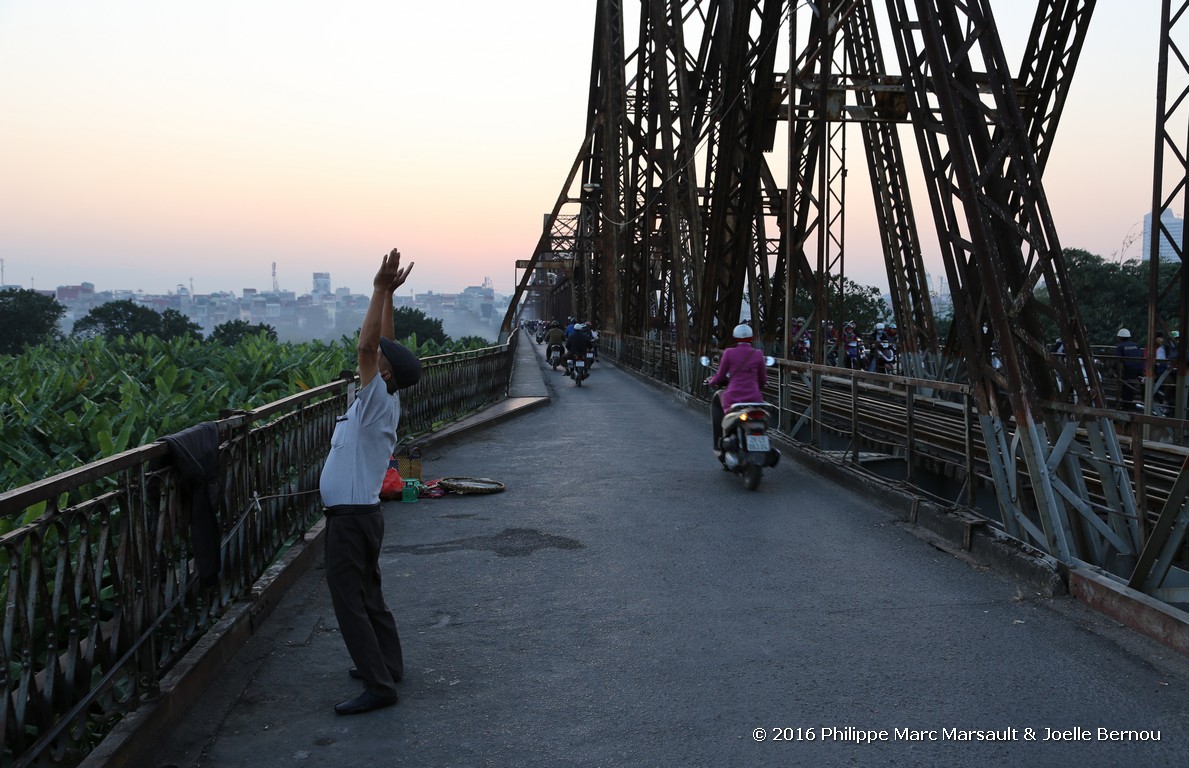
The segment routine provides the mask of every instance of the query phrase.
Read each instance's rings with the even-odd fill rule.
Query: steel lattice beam
[[[1005,529],[1070,563],[1090,562],[1156,591],[1184,587],[1170,559],[1189,527],[1183,502],[1166,510],[1149,536],[1144,529],[1121,447],[1102,394],[1041,182],[1095,4],[1094,0],[1039,0],[1017,77],[1011,76],[988,0],[885,0],[898,73],[887,72],[874,0],[828,0],[791,4],[775,0],[642,0],[634,46],[627,50],[622,0],[598,0],[586,138],[532,258],[552,258],[564,250],[575,260],[570,283],[578,310],[620,337],[672,337],[682,354],[702,351],[747,313],[766,342],[787,344],[789,307],[799,291],[814,302],[813,329],[836,316],[845,275],[847,123],[859,124],[891,295],[909,371],[919,378],[962,378],[974,385],[979,422],[991,456],[990,469]],[[910,123],[955,314],[946,350],[939,350],[922,244],[898,125]],[[1158,174],[1162,149],[1179,162],[1173,184],[1154,183],[1153,212],[1184,204],[1188,132],[1174,118],[1189,108],[1189,90],[1169,96],[1163,68],[1157,134]],[[1189,67],[1169,34],[1189,6],[1164,0],[1163,61]],[[1189,298],[1178,263],[1171,283],[1159,284],[1153,268],[1152,299],[1179,291],[1182,329],[1189,327]],[[1040,320],[1052,319],[1066,344],[1066,356],[1051,355]],[[783,120],[788,164],[778,169],[767,162]],[[1101,495],[1090,499],[1083,472],[1104,479]],[[781,45],[787,45],[787,72],[774,72]],[[1153,250],[1168,234],[1158,227]],[[1184,412],[1183,380],[1177,406]]]
[[[1158,77],[1150,241],[1149,340],[1165,320],[1158,315],[1157,308],[1164,296],[1176,293],[1179,299],[1180,314],[1178,327],[1184,332],[1189,326],[1189,286],[1185,273],[1185,243],[1172,235],[1163,220],[1163,213],[1179,211],[1184,216],[1189,206],[1189,35],[1189,0],[1162,0]],[[1189,602],[1189,572],[1175,565],[1184,546],[1189,528],[1189,465],[1187,461],[1167,502],[1145,542],[1129,585],[1171,602]],[[1177,352],[1176,416],[1184,419],[1186,410],[1186,344],[1182,341]],[[1178,257],[1175,263],[1163,264],[1161,254],[1166,243]],[[1145,399],[1150,408],[1153,391],[1149,386]]]
[[[910,197],[904,155],[895,125],[907,118],[907,100],[903,90],[903,79],[888,76],[870,2],[857,2],[847,19],[848,51],[854,75],[858,105],[868,112],[869,118],[860,121],[875,203],[876,215],[888,277],[893,310],[900,323],[902,355],[907,371],[913,375],[931,378],[937,375],[938,340],[917,226]]]
[[[1059,398],[1061,380],[1072,386],[1081,404],[1104,405],[1045,197],[1038,166],[988,2],[975,0],[961,6],[939,0],[918,0],[911,12],[904,0],[888,0],[899,58],[908,82],[910,108],[921,151],[954,298],[957,334],[970,371],[985,440],[992,448],[991,469],[1005,527],[1068,562],[1084,560],[1107,565],[1121,574],[1133,565],[1138,543],[1135,501],[1112,423],[1103,417],[1065,418],[1042,407],[1042,402]],[[1051,312],[1066,340],[1074,370],[1083,365],[1087,375],[1075,377],[1048,352],[1038,321],[1042,312]],[[1106,522],[1085,499],[1082,462],[1108,472]],[[1040,283],[1048,289],[1049,305],[1041,306],[1036,289]],[[1090,436],[1084,444],[1072,440],[1078,428]],[[1028,478],[1027,494],[1018,486],[1017,477]]]

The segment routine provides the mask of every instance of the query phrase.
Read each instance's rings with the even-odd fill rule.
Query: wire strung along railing
[[[166,442],[145,445],[0,495],[0,517],[15,523],[0,539],[0,603],[5,607],[0,628],[0,730],[5,740],[0,766],[74,765],[92,749],[121,717],[156,695],[162,678],[234,601],[244,598],[272,563],[308,530],[321,514],[318,480],[337,417],[344,412],[352,379],[344,378],[254,410],[229,413],[214,422],[218,430],[220,574],[211,584],[199,579],[190,532],[189,504]],[[506,396],[517,336],[506,345],[424,359],[422,380],[402,392],[401,435],[408,439]]]

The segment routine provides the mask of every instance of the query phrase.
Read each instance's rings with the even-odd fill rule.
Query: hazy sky
[[[131,288],[161,293],[191,282],[198,293],[270,286],[273,261],[281,288],[307,293],[313,271],[330,271],[334,285],[365,291],[382,253],[394,245],[418,264],[406,289],[456,291],[490,276],[498,292],[511,292],[515,259],[528,258],[584,136],[595,12],[595,0],[457,0],[445,3],[369,0],[208,0],[181,3],[148,0],[0,0],[0,250],[6,283],[43,288],[89,281],[100,289]],[[1046,175],[1046,185],[1062,244],[1116,257],[1129,235],[1138,235],[1151,198],[1158,0],[1101,0],[1097,9]],[[854,134],[848,195],[847,272],[861,284],[887,285],[868,214],[871,206],[858,136]],[[1013,67],[1019,60],[1034,3],[1005,0],[994,6]],[[925,197],[914,199],[926,244],[935,240]],[[1139,257],[1138,239],[1124,255]]]

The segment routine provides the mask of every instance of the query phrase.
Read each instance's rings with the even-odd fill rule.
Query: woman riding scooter
[[[721,443],[723,414],[736,403],[763,401],[762,389],[766,384],[766,359],[762,351],[752,346],[753,332],[749,325],[742,323],[735,327],[732,333],[734,344],[723,352],[716,374],[705,381],[708,386],[719,387],[726,383],[726,388],[716,392],[711,402],[714,451],[717,458],[723,460]]]

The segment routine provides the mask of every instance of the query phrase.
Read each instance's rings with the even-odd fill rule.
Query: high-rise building
[[[1183,219],[1175,215],[1171,210],[1166,209],[1162,212],[1160,221],[1164,229],[1182,249],[1184,248],[1183,229]],[[1144,218],[1144,227],[1142,241],[1142,257],[1144,261],[1148,261],[1151,255],[1152,216],[1149,212]],[[1159,247],[1161,261],[1180,261],[1176,251],[1173,245],[1166,236],[1162,234]]]
[[[313,284],[312,295],[315,297],[329,296],[333,294],[331,286],[331,277],[329,272],[315,272],[313,275]]]

